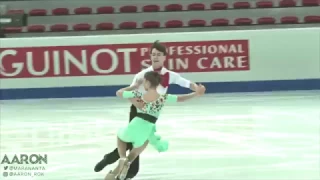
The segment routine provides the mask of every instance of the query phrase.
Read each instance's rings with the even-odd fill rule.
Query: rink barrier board
[[[1,100],[26,99],[56,98],[70,98],[93,97],[98,97],[115,96],[115,92],[119,89],[125,86],[88,86],[90,87],[85,87],[43,88],[17,89],[4,89],[0,90],[1,96],[0,95]],[[306,90],[320,90],[320,79],[305,79],[303,80],[290,80],[268,81],[229,82],[207,82],[201,83],[207,87],[207,93],[223,93],[246,92],[254,92],[277,91]],[[175,94],[189,93],[190,90],[183,88],[179,87],[176,85],[171,85],[168,92]]]
[[[266,30],[250,31],[183,33],[157,34],[158,39],[162,42],[169,43],[169,46],[182,46],[187,43],[191,46],[230,43],[228,44],[237,43],[244,44],[245,52],[239,55],[228,54],[224,56],[233,56],[248,55],[247,59],[249,66],[244,68],[238,67],[234,69],[224,69],[213,72],[208,71],[204,72],[190,64],[185,71],[180,72],[185,77],[196,82],[201,82],[206,85],[208,93],[254,92],[273,91],[308,90],[315,90],[320,89],[320,28],[305,28],[307,29]],[[128,72],[118,70],[107,75],[90,73],[78,75],[73,70],[69,76],[57,75],[58,76],[46,75],[41,77],[22,74],[15,77],[4,78],[0,79],[0,100],[19,99],[56,98],[89,97],[95,97],[114,96],[116,90],[130,84],[134,74],[138,72],[142,63],[133,65]],[[110,48],[114,50],[127,48],[146,49],[154,39],[154,34],[143,34],[141,35],[124,35],[90,36],[81,38],[75,37],[31,38],[17,39],[2,39],[0,45],[2,50],[10,48],[15,49],[36,48],[38,47],[46,50],[46,47],[52,50],[68,48],[72,51],[80,52],[81,48],[88,49],[94,47],[96,52],[100,48]],[[185,93],[190,91],[172,84],[169,89],[169,93]],[[24,54],[20,54],[18,58],[10,58],[8,60],[24,62]],[[191,54],[190,56],[182,56],[196,61],[202,54],[198,55]],[[129,58],[139,61],[142,50],[140,54],[136,54]],[[178,57],[177,53],[173,52],[169,57]],[[42,59],[35,54],[36,60],[41,63]],[[215,55],[202,55],[210,58]],[[171,70],[179,72],[176,68]],[[223,56],[220,53],[215,56]]]

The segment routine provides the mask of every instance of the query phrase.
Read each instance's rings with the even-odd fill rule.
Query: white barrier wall
[[[308,29],[288,29],[243,31],[207,32],[123,35],[77,37],[64,37],[9,39],[1,39],[0,58],[1,73],[0,78],[1,99],[75,97],[113,96],[118,88],[131,83],[134,74],[140,71],[144,67],[148,66],[149,50],[150,44],[156,40],[159,40],[167,45],[169,54],[166,64],[167,68],[181,73],[181,75],[193,81],[206,84],[208,92],[242,92],[288,90],[303,90],[320,89],[320,28],[310,28]],[[175,86],[169,88],[170,93],[181,93],[187,90]]]

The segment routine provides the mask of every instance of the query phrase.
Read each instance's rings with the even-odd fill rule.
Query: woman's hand
[[[116,94],[118,97],[122,97],[123,91],[125,90],[121,89],[117,91]]]
[[[203,93],[204,95],[206,90],[205,86],[204,86],[201,84],[200,83],[196,89],[196,94],[199,96],[203,95]]]

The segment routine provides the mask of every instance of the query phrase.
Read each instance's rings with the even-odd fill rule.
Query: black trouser
[[[127,178],[132,178],[136,176],[139,170],[139,155],[132,163],[130,166],[130,168],[127,175]],[[118,149],[116,148],[114,151],[108,154],[107,155],[108,159],[107,157],[108,164],[111,164],[115,162],[120,158],[118,153]],[[135,106],[131,105],[130,112],[130,116],[129,123],[137,114],[137,110]],[[133,146],[132,147],[132,143],[127,143],[127,148],[128,150],[132,150]]]

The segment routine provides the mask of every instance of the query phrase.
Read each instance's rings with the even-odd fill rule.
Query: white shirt
[[[191,81],[188,80],[182,77],[177,73],[169,70],[163,67],[161,70],[160,74],[164,74],[168,72],[169,74],[169,84],[176,84],[182,87],[189,88],[190,88]],[[150,71],[154,71],[153,67],[151,66],[141,71],[137,74],[135,76],[131,85],[132,86],[134,86],[137,80],[145,78],[144,77],[145,73]],[[166,94],[168,89],[168,87],[164,87],[161,85],[160,84],[157,88],[157,92],[160,94]],[[139,86],[138,91],[142,93],[145,93],[146,91],[143,85],[143,84]]]

